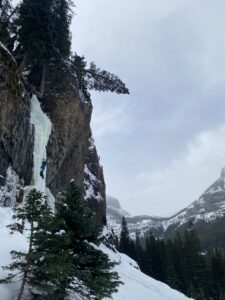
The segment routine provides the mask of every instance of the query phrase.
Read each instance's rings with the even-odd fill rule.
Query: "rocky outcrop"
[[[88,167],[92,173],[96,176],[96,181],[90,183],[94,193],[85,197],[88,202],[89,206],[96,214],[96,218],[100,224],[105,224],[105,217],[106,213],[105,202],[105,186],[102,168],[100,167],[96,149],[90,149],[90,143],[91,129],[90,124],[92,109],[92,104],[90,98],[86,97],[79,92],[77,86],[76,78],[69,74],[65,74],[61,81],[61,85],[56,84],[56,74],[54,69],[48,68],[47,81],[45,96],[42,100],[42,108],[49,116],[51,120],[53,128],[47,148],[47,153],[49,160],[47,175],[47,185],[50,189],[53,195],[57,197],[58,192],[62,192],[67,186],[71,179],[74,179],[75,183],[86,190],[85,178],[87,182],[87,175],[85,175],[85,171]],[[95,195],[98,195],[99,199],[97,200]]]
[[[30,111],[29,98],[25,91],[24,87],[21,82],[17,72],[17,65],[13,58],[4,46],[0,42],[0,175],[5,177],[7,168],[11,165],[22,180],[23,178],[26,184],[30,184],[32,178],[33,156],[33,135],[32,128],[30,124]]]
[[[90,123],[92,111],[92,105],[90,97],[84,95],[79,91],[76,78],[67,72],[62,72],[54,65],[48,67],[46,81],[45,95],[41,102],[42,109],[49,117],[52,123],[52,130],[47,147],[48,166],[47,170],[46,183],[53,195],[57,198],[58,193],[64,191],[71,179],[74,179],[76,185],[82,187],[86,192],[88,182],[88,188],[93,190],[93,194],[85,194],[85,198],[88,203],[90,208],[96,213],[96,217],[99,224],[106,224],[105,211],[105,186],[102,168],[99,164],[96,148],[90,147],[90,142],[91,132]],[[7,186],[4,179],[6,176],[6,171],[10,165],[18,175],[20,180],[23,179],[26,185],[32,184],[34,138],[33,129],[30,123],[30,100],[17,72],[17,66],[12,56],[4,46],[0,44],[0,176],[0,184]],[[34,82],[39,80],[35,73],[30,75],[34,77]],[[87,171],[92,174],[90,179],[86,172]]]
[[[100,164],[99,159],[91,132],[90,135],[88,145],[88,151],[85,160],[84,176],[84,180],[85,198],[89,205],[90,209],[96,213],[96,218],[98,221],[98,223],[106,225],[106,208],[105,185],[103,172],[103,168]]]
[[[127,217],[131,216],[130,213],[123,209],[121,207],[119,200],[113,197],[109,196],[107,196],[107,212],[108,216],[109,216],[115,219],[120,223],[121,223],[122,219],[123,216]]]

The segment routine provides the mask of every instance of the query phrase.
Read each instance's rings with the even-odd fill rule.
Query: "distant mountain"
[[[225,247],[225,180],[225,168],[223,168],[220,177],[195,201],[188,206],[172,216],[167,218],[145,216],[147,215],[139,216],[133,216],[125,215],[131,235],[134,235],[135,231],[139,230],[142,235],[151,230],[155,236],[163,238],[172,237],[177,231],[181,231],[183,230],[192,224],[193,228],[197,230],[203,243],[207,247],[213,245]],[[119,232],[120,228],[121,217],[118,215],[116,216],[111,214],[112,208],[107,211],[108,217],[108,221],[114,228],[115,232]],[[120,206],[120,211],[124,211],[123,210]]]
[[[121,220],[122,216],[130,216],[130,213],[129,213],[125,210],[121,208],[119,201],[119,200],[113,197],[109,196],[107,196],[107,210],[109,215],[120,220]]]

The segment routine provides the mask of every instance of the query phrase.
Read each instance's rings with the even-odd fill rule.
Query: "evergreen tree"
[[[4,21],[6,18],[7,20],[7,18],[12,7],[11,6],[11,0],[0,0],[0,22]]]
[[[7,45],[8,42],[10,37],[9,36],[8,20],[9,20],[10,13],[12,9],[11,0],[0,0],[0,41]]]
[[[64,60],[68,59],[70,55],[71,41],[70,26],[72,18],[72,9],[71,9],[73,5],[71,0],[54,0],[53,3],[53,9],[52,20],[54,31],[54,45],[55,51],[54,55],[57,61],[58,60]]]
[[[88,98],[89,98],[90,94],[88,93],[86,79],[86,66],[87,64],[85,60],[85,58],[83,55],[82,57],[75,54],[72,58],[72,60],[70,66],[70,70],[72,74],[76,74],[77,81],[79,90]]]
[[[91,62],[90,67],[86,72],[87,76],[87,88],[90,90],[104,91],[102,92],[108,91],[115,92],[119,94],[129,94],[129,90],[127,89],[125,85],[120,79],[118,76],[96,67],[95,63]]]
[[[111,271],[115,264],[110,262],[108,256],[98,249],[97,246],[101,242],[100,233],[100,228],[96,226],[94,217],[83,200],[81,192],[72,183],[62,197],[62,203],[58,205],[56,215],[53,216],[48,206],[40,193],[35,190],[31,191],[23,207],[17,208],[15,218],[21,221],[10,226],[13,231],[22,231],[24,228],[24,222],[28,221],[30,225],[29,233],[29,249],[27,253],[12,251],[13,263],[4,268],[12,271],[19,270],[19,272],[22,282],[17,300],[21,300],[26,286],[28,287],[31,293],[31,299],[50,300],[63,300],[72,293],[77,293],[88,299],[99,300],[105,297],[109,297],[112,293],[117,291],[117,286],[121,283],[118,279],[118,273]],[[11,273],[0,283],[8,283],[18,278],[18,274]]]
[[[125,217],[123,215],[122,219],[121,228],[119,244],[119,251],[128,255],[129,254],[130,246],[130,238],[128,229]]]
[[[219,249],[215,249],[211,254],[210,252],[209,265],[210,270],[209,274],[210,280],[209,284],[210,286],[210,291],[209,291],[214,299],[218,299],[223,296],[224,293],[225,295],[225,263],[224,258],[220,250]]]
[[[135,251],[136,255],[135,259],[139,265],[140,267],[141,269],[142,267],[144,262],[143,261],[143,254],[144,256],[143,250],[141,244],[140,232],[138,231],[136,231],[135,242]]]
[[[20,25],[19,36],[19,41],[23,47],[24,51],[24,58],[28,60],[28,62],[35,66],[39,65],[43,66],[47,63],[57,60],[64,60],[69,58],[71,42],[70,31],[69,27],[71,22],[72,14],[71,10],[72,4],[71,0],[23,0],[19,8],[19,15],[18,24]]]
[[[177,261],[178,257],[176,255],[175,247],[171,240],[168,240],[166,244],[166,254],[165,261],[166,259],[165,281],[168,285],[175,289],[180,290],[179,274],[178,275],[177,269],[179,268],[177,265]]]
[[[0,281],[0,283],[8,283],[14,280],[18,281],[19,277],[21,280],[21,285],[17,299],[17,300],[21,300],[27,285],[30,289],[33,285],[33,269],[36,264],[43,254],[36,251],[36,234],[41,230],[45,230],[47,224],[52,216],[50,209],[43,198],[42,194],[34,189],[29,194],[25,202],[24,206],[16,208],[14,218],[17,222],[9,226],[13,233],[18,232],[22,233],[24,229],[29,231],[28,237],[29,243],[29,247],[27,253],[11,250],[11,254],[13,262],[8,266],[2,268],[8,270],[12,272],[16,270],[18,273],[9,273],[8,277]],[[28,222],[29,228],[24,226],[25,222]]]
[[[189,282],[193,283],[194,288],[199,289],[203,286],[204,279],[205,273],[205,268],[203,256],[201,254],[202,251],[200,241],[195,231],[191,229],[185,232],[184,237],[184,244],[186,263],[185,269]]]
[[[47,68],[50,64],[57,64],[57,72],[64,71],[65,65],[68,69],[66,61],[69,59],[70,54],[71,38],[69,29],[72,17],[72,13],[71,9],[72,5],[72,0],[23,0],[19,7],[19,16],[17,21],[18,29],[19,27],[18,34],[19,50],[18,57],[22,57],[19,60],[19,71],[22,73],[25,67],[29,66],[30,74],[27,79],[27,80],[31,85],[32,92],[36,94],[38,97],[42,98],[44,94]],[[37,87],[40,87],[38,91]]]
[[[20,27],[19,34],[19,41],[24,49],[23,64],[28,63],[35,65],[39,65],[43,66],[52,56],[54,52],[54,45],[53,41],[54,37],[54,31],[52,19],[52,14],[53,0],[23,0],[19,8],[19,16],[18,23]]]
[[[97,249],[95,245],[99,245],[101,241],[100,235],[101,229],[96,225],[94,216],[88,208],[83,198],[81,191],[71,181],[71,183],[67,190],[62,197],[62,203],[57,206],[56,218],[61,221],[61,230],[64,230],[65,234],[69,236],[69,243],[66,248],[73,253],[73,275],[67,278],[67,281],[60,285],[61,291],[60,290],[56,293],[63,293],[67,290],[72,290],[91,299],[101,299],[105,297],[109,297],[112,293],[116,291],[117,287],[120,283],[117,273],[111,270],[115,264],[109,261],[108,256],[101,251]],[[73,279],[76,278],[76,283],[75,286]],[[86,285],[87,291],[82,287]]]
[[[71,66],[71,72],[76,74],[78,80],[78,84],[81,91],[86,95],[88,90],[94,90],[106,92],[106,91],[115,92],[119,94],[129,94],[129,91],[126,86],[121,80],[118,76],[106,71],[96,67],[95,63],[91,63],[88,69],[87,64],[84,57],[81,57],[76,54],[72,57]]]

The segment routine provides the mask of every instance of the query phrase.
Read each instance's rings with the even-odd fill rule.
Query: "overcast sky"
[[[88,61],[95,61],[97,65],[120,76],[130,89],[130,96],[105,93],[92,93],[94,109],[92,120],[93,133],[104,170],[108,194],[118,198],[122,206],[133,214],[169,215],[181,209],[197,199],[204,190],[219,177],[221,168],[225,165],[225,20],[224,16],[225,0],[111,0],[76,0],[76,15],[72,26],[73,36],[73,48],[77,53],[86,57]]]

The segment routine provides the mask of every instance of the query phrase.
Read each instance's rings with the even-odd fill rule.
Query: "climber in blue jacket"
[[[47,161],[48,163],[47,159],[43,159],[42,162],[40,170],[40,175],[42,178],[43,180],[44,178],[44,171],[47,165]]]

